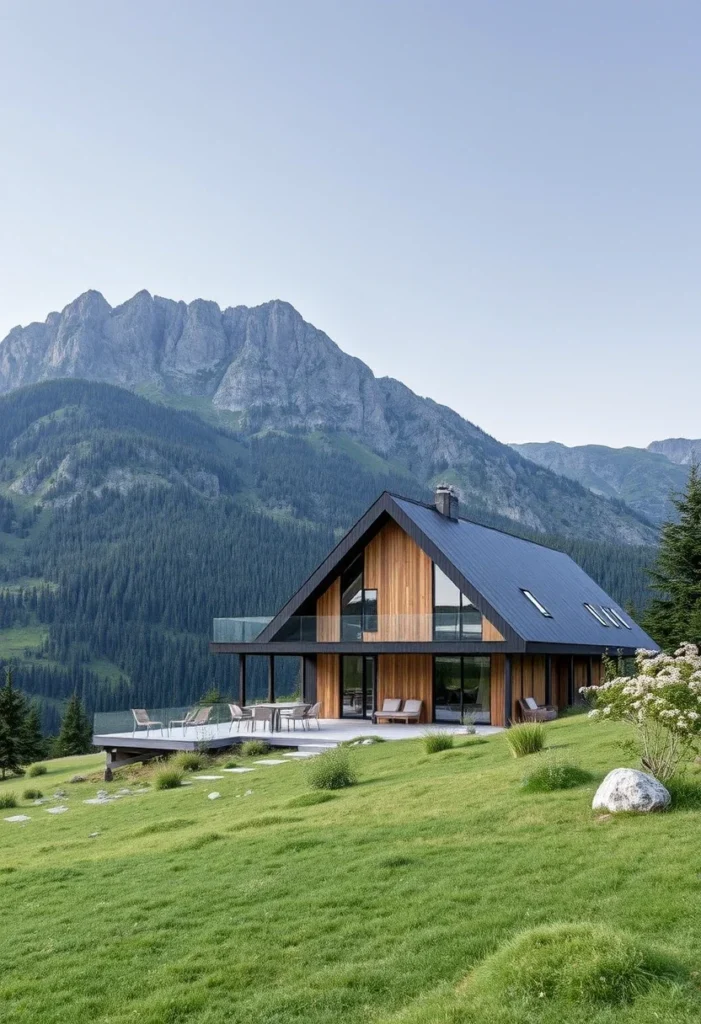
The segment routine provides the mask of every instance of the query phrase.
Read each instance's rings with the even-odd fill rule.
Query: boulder
[[[638,770],[623,768],[618,768],[609,772],[597,790],[592,803],[592,809],[613,812],[621,812],[625,811],[646,813],[651,811],[664,810],[671,803],[671,797],[668,791],[655,777]]]
[[[79,774],[75,774],[69,781],[74,784],[86,782],[87,780],[85,776]]]

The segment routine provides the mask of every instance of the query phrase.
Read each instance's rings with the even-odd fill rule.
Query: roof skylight
[[[544,617],[552,618],[551,614],[529,590],[521,588],[521,591],[524,595]]]
[[[602,609],[610,616],[614,618],[620,625],[627,629],[631,630],[632,628],[628,622],[614,609],[610,607]]]
[[[615,628],[621,628],[621,624],[617,619],[612,613],[611,609],[601,605],[601,610],[603,614]]]
[[[584,603],[585,608],[601,625],[605,627],[609,627],[610,623],[603,617],[603,614],[592,605],[588,603]]]

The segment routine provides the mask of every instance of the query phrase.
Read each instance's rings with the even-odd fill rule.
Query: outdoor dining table
[[[271,708],[275,713],[270,724],[272,732],[281,731],[281,721],[280,710],[288,710],[305,705],[304,701],[294,701],[292,702],[261,702],[251,706],[253,711],[256,708]]]

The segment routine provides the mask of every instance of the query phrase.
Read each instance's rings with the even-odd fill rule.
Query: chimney
[[[438,484],[435,489],[435,507],[439,513],[449,519],[457,521],[458,517],[458,499],[452,487],[446,484]]]

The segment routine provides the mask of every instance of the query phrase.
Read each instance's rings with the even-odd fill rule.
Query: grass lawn
[[[597,817],[589,810],[594,788],[608,769],[626,763],[617,745],[624,728],[574,717],[546,726],[549,746],[594,774],[592,781],[576,789],[544,794],[522,793],[519,783],[539,756],[513,760],[502,735],[427,756],[420,740],[353,748],[361,782],[349,790],[311,795],[303,763],[293,762],[170,791],[150,791],[103,806],[84,805],[102,783],[65,784],[68,812],[56,817],[30,805],[0,814],[0,1002],[3,1020],[36,1024],[284,1024],[376,1021],[382,1024],[653,1024],[698,1024],[701,1012],[697,973],[701,957],[701,811],[683,809],[652,816]],[[102,758],[50,762],[51,775],[0,783],[0,793],[34,787],[50,795],[75,772],[95,770]],[[583,939],[578,930],[521,935],[542,925],[594,925]],[[25,825],[5,823],[1,818],[18,812],[32,815]],[[206,799],[214,788],[222,799]]]

